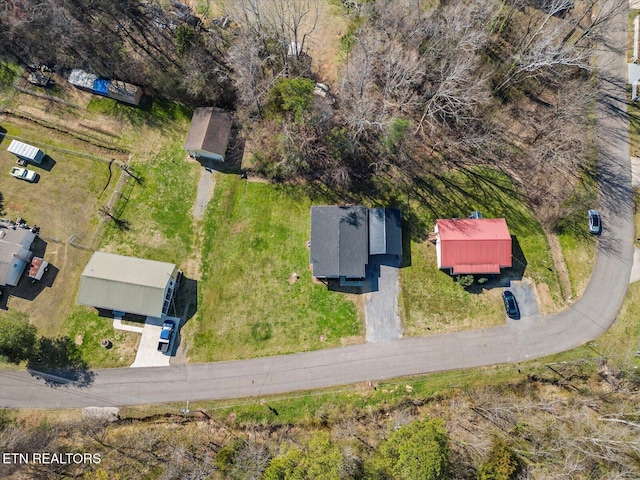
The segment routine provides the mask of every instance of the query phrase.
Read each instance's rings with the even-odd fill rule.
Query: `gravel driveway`
[[[193,210],[193,216],[196,221],[202,219],[206,210],[207,206],[213,195],[215,184],[213,171],[204,167],[200,167],[200,176],[197,191],[197,195]]]

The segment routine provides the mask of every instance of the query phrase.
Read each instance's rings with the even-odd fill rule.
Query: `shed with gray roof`
[[[78,304],[92,306],[101,309],[159,318],[168,313],[178,281],[179,271],[174,264],[125,256],[102,252],[95,252],[82,273],[78,298]]]
[[[189,155],[196,158],[203,158],[224,161],[231,131],[232,123],[232,119],[230,113],[226,111],[212,107],[200,107],[195,109],[184,146],[184,149],[188,151]]]

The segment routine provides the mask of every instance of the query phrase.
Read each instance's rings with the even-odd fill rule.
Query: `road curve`
[[[437,336],[410,338],[281,356],[239,361],[152,368],[95,370],[92,383],[84,386],[71,382],[53,387],[24,371],[0,371],[0,407],[51,408],[72,408],[90,406],[117,406],[258,396],[382,379],[526,360],[568,350],[598,337],[613,324],[626,292],[633,259],[633,202],[626,113],[626,71],[627,9],[617,14],[615,26],[598,55],[598,64],[609,76],[600,80],[600,99],[598,108],[599,178],[601,189],[601,210],[604,226],[591,280],[581,299],[566,311],[552,315],[531,317],[499,327]]]

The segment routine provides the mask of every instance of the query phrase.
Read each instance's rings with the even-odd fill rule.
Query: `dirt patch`
[[[538,301],[538,306],[542,314],[547,314],[556,312],[558,309],[550,293],[549,288],[546,284],[534,284],[534,288],[536,292],[536,297]]]
[[[312,69],[320,81],[326,84],[336,84],[337,79],[340,66],[339,63],[338,54],[340,47],[340,40],[346,31],[349,24],[349,19],[344,13],[340,7],[325,1],[319,1],[319,18],[315,31],[310,35],[309,48],[309,54],[312,59]]]
[[[292,285],[295,284],[300,277],[296,272],[292,272],[289,277],[287,281],[288,281],[288,283]]]
[[[550,249],[555,270],[558,276],[562,296],[564,300],[571,300],[571,283],[566,264],[565,263],[561,246],[556,235],[545,229],[545,233]]]
[[[342,337],[341,340],[341,345],[344,346],[355,345],[364,343],[365,339],[363,336],[349,336],[347,337]]]
[[[201,280],[201,267],[200,269],[201,261],[199,254],[196,258],[191,258],[186,261],[184,268],[184,273],[188,278],[196,280]]]

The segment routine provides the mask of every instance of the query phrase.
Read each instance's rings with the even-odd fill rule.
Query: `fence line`
[[[79,157],[87,158],[88,159],[105,163],[113,162],[119,166],[123,165],[123,162],[114,159],[97,156],[86,153],[68,149],[36,140],[28,139],[6,133],[0,135],[5,138],[12,139],[36,145],[40,147],[44,150],[55,150]],[[93,145],[99,148],[107,148],[92,144]],[[117,152],[121,154],[126,152]],[[7,113],[5,112],[0,112],[1,113]]]
[[[81,244],[77,242],[78,238],[75,234],[73,234],[67,239],[67,243],[72,246],[76,248],[85,250],[90,251],[94,251],[91,247],[84,245]]]
[[[19,91],[36,97],[70,106],[74,108],[80,109],[83,108],[79,105],[57,97],[51,95],[45,94],[40,93],[33,90],[16,85],[14,85],[14,88]]]
[[[37,235],[44,240],[49,241],[47,242],[52,242],[60,244],[64,244],[65,242],[59,239],[52,237],[50,237],[40,234]]]
[[[122,195],[122,192],[131,177],[123,168],[122,170],[118,182],[105,208],[110,212],[112,212],[115,205]],[[90,243],[91,250],[95,250],[97,241],[99,237],[105,222],[107,221],[107,217],[101,214],[101,218]]]

